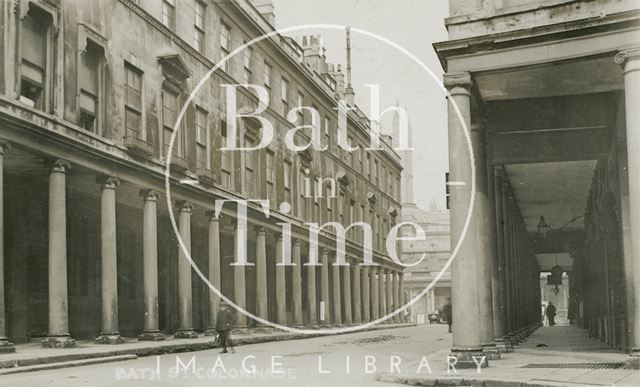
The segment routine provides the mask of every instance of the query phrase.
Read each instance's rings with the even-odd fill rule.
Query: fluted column
[[[157,235],[157,201],[158,195],[156,191],[150,190],[141,190],[140,195],[143,199],[143,275],[144,297],[144,327],[142,333],[138,336],[138,340],[145,341],[157,341],[164,340],[164,336],[159,330],[158,288]]]
[[[332,295],[333,317],[332,323],[335,325],[341,325],[343,321],[342,320],[342,315],[341,310],[343,302],[341,295],[341,289],[340,285],[341,279],[340,270],[341,272],[340,266],[331,264],[332,270]]]
[[[361,323],[363,319],[362,318],[362,309],[361,274],[361,269],[358,261],[359,260],[355,259],[350,262],[353,266],[352,274],[353,274],[351,283],[353,292],[353,311],[354,309],[353,322],[356,323]]]
[[[448,100],[449,180],[458,184],[450,185],[450,223],[452,245],[460,243],[459,252],[451,267],[452,277],[453,341],[452,356],[456,358],[456,368],[477,368],[474,357],[482,356],[482,339],[480,329],[480,306],[478,300],[480,263],[477,258],[480,248],[477,232],[480,231],[480,217],[485,214],[475,211],[467,228],[468,235],[462,235],[470,205],[473,175],[472,162],[467,141],[467,135],[471,135],[471,77],[469,73],[445,73],[444,83],[450,95]],[[480,163],[476,163],[476,171],[483,168]],[[482,365],[489,365],[486,360]]]
[[[178,250],[178,292],[179,328],[175,335],[176,338],[197,338],[197,335],[193,329],[192,304],[192,290],[191,265],[184,250],[179,245]],[[180,236],[187,252],[191,254],[191,217],[193,206],[187,202],[177,202],[178,212],[178,227]]]
[[[321,255],[321,287],[320,310],[320,320],[323,325],[327,325],[330,323],[329,294],[329,272],[328,251],[325,249],[323,249]]]
[[[362,300],[362,322],[365,323],[371,321],[371,306],[370,296],[371,282],[369,277],[370,275],[370,270],[369,266],[361,266],[361,277],[360,284],[361,282]]]
[[[108,177],[99,177],[98,182],[101,187],[101,286],[102,312],[102,328],[100,334],[95,340],[95,344],[120,344],[125,342],[118,332],[118,310],[117,287],[117,261],[116,220],[116,188],[120,183],[118,178],[110,176]]]
[[[220,222],[214,211],[207,211],[206,215],[208,219],[208,279],[212,286],[221,291],[221,270],[220,235]],[[220,306],[220,297],[208,288],[209,313],[208,318],[208,326],[205,332],[205,336],[213,336],[217,334],[216,327],[217,316]]]
[[[246,310],[246,289],[245,278],[246,276],[244,264],[235,264],[239,262],[242,263],[247,262],[246,242],[246,232],[245,225],[241,222],[237,222],[235,229],[235,258],[234,263],[232,263],[234,274],[234,303],[239,307]],[[246,315],[238,311],[236,314],[235,330],[239,332],[246,330],[247,326],[247,320]]]
[[[342,267],[343,294],[342,298],[344,305],[344,311],[343,322],[346,324],[352,324],[353,320],[352,307],[352,297],[351,278],[351,274],[352,268],[350,264]]]
[[[292,290],[293,310],[292,317],[294,326],[300,326],[303,324],[302,301],[302,289],[301,244],[302,243],[297,239],[293,246],[292,257]],[[314,311],[315,309],[315,298],[314,300]],[[314,278],[314,284],[315,282],[315,276]]]
[[[263,227],[259,227],[257,231],[256,244],[256,289],[257,311],[257,316],[265,320],[268,320],[268,298],[267,275],[266,252],[266,229]],[[258,325],[263,326],[263,324],[258,322]]]
[[[76,343],[69,335],[68,326],[68,297],[67,274],[67,251],[66,242],[67,238],[66,219],[66,175],[71,166],[66,160],[56,160],[51,167],[49,178],[49,236],[48,259],[49,320],[47,337],[42,342],[42,347],[53,348],[64,348],[75,347]]]
[[[285,273],[286,266],[282,264],[284,253],[283,235],[279,233],[276,244],[276,295],[275,299],[276,309],[276,321],[278,324],[285,325],[287,324],[286,308],[286,271]]]
[[[0,142],[0,353],[10,353],[15,352],[15,345],[9,341],[6,336],[6,327],[5,294],[4,269],[4,171],[3,167],[4,163],[4,154],[9,144]]]
[[[371,302],[371,320],[377,320],[380,316],[379,288],[378,282],[378,278],[377,274],[380,268],[372,265],[369,269],[370,284]]]
[[[627,284],[626,288],[629,294],[627,302],[629,321],[629,341],[630,355],[628,362],[631,368],[640,369],[640,112],[638,108],[640,104],[640,49],[636,48],[619,52],[615,57],[615,62],[623,66],[625,94],[625,115],[627,147],[629,197],[628,201],[629,225],[628,240],[624,242],[630,245],[630,254],[625,254],[624,264]]]

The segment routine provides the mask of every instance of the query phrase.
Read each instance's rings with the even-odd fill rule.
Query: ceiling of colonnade
[[[505,169],[508,175],[517,201],[523,216],[528,232],[536,232],[540,216],[544,216],[547,223],[553,229],[560,228],[573,219],[584,214],[594,171],[596,164],[596,160],[557,162],[506,165]],[[583,223],[581,218],[566,227],[566,229],[583,229]]]

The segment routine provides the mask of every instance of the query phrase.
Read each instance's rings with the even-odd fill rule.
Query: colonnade
[[[255,315],[265,320],[296,327],[334,327],[365,323],[382,317],[401,304],[402,271],[381,265],[365,266],[356,258],[349,258],[346,265],[333,265],[335,252],[325,248],[320,250],[320,265],[305,265],[301,258],[304,240],[293,240],[274,233],[262,226],[257,226],[255,244],[255,294],[247,294],[246,277],[246,266],[233,264],[223,268],[221,256],[221,233],[220,218],[212,211],[207,211],[207,276],[212,285],[220,289],[222,277],[233,276],[233,295],[225,295],[241,308],[247,308],[247,297],[255,297]],[[69,333],[67,270],[66,180],[71,164],[62,159],[51,162],[49,172],[49,247],[48,251],[49,315],[47,336],[42,342],[43,347],[58,348],[74,347],[76,343]],[[102,344],[116,344],[124,342],[118,330],[118,287],[116,225],[116,198],[120,180],[113,176],[101,176],[97,179],[100,189],[101,298],[102,302],[101,332],[95,341]],[[159,327],[158,286],[158,191],[144,189],[139,191],[142,202],[142,234],[144,305],[144,325],[137,339],[158,341],[165,338]],[[192,268],[185,252],[192,252],[191,227],[194,204],[180,200],[176,205],[176,220],[183,247],[178,249],[177,275],[179,323],[175,338],[194,338],[199,336],[194,330],[192,292]],[[274,279],[268,276],[267,261],[267,237],[275,236],[275,263],[282,262],[285,243],[291,243],[291,271],[289,276],[284,265],[276,265]],[[213,334],[221,299],[209,291],[208,324],[205,334]],[[0,302],[0,351],[13,351],[14,347],[5,336],[4,302]],[[248,262],[246,244],[234,243],[234,262]],[[251,327],[244,313],[236,313],[235,328],[242,331]],[[235,228],[234,240],[246,240],[247,232],[246,226],[239,222]],[[306,314],[303,314],[303,270],[306,270]],[[4,300],[3,267],[0,263],[0,300]],[[0,177],[0,226],[2,223],[2,181]],[[275,281],[275,295],[269,292],[268,281]],[[275,316],[269,316],[269,303],[275,303]],[[0,143],[0,171],[5,146]],[[397,315],[385,322],[399,322],[403,319]],[[291,306],[287,305],[287,288],[291,291]],[[316,282],[316,271],[321,279]],[[265,324],[255,324],[259,328]]]

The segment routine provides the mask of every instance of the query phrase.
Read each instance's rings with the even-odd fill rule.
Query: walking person
[[[447,297],[447,302],[442,308],[441,314],[443,319],[445,320],[448,325],[448,332],[451,333],[452,331],[452,310],[451,299]]]
[[[216,325],[216,331],[218,332],[220,344],[223,349],[220,353],[227,353],[227,345],[229,346],[232,353],[236,353],[235,352],[232,341],[230,335],[233,328],[234,315],[230,309],[229,305],[224,301],[220,303],[220,311],[217,318]]]
[[[549,302],[547,307],[545,313],[548,319],[549,326],[553,326],[555,325],[555,321],[556,309],[552,302]]]

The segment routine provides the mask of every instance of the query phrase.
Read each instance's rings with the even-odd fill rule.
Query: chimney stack
[[[275,25],[275,20],[274,5],[272,0],[251,0],[254,6],[260,13],[272,26]]]
[[[321,35],[308,35],[310,36],[303,36],[301,45],[304,53],[304,61],[310,68],[316,71],[320,74],[326,74],[328,71],[328,66],[326,61],[325,48],[324,48]]]

